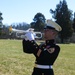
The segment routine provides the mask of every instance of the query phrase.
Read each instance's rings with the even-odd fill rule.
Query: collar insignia
[[[50,53],[53,53],[55,50],[55,48],[50,48],[46,50]]]

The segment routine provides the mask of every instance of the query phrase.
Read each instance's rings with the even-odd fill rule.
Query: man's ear
[[[57,36],[58,32],[56,30],[55,32],[55,36]]]
[[[53,32],[53,36],[54,34],[55,36],[59,33],[58,32],[54,30]]]

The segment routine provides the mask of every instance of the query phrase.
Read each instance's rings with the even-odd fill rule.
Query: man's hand
[[[30,40],[28,41],[35,40],[34,35],[34,33],[29,31],[29,33],[28,31],[25,35],[25,40]]]

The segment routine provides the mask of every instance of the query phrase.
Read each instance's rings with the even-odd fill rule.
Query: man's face
[[[49,29],[44,29],[44,36],[45,40],[49,40],[54,39],[55,34],[54,31],[55,30]]]

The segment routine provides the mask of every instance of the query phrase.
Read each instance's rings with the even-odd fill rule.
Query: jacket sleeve
[[[24,39],[22,40],[23,52],[28,53],[32,53],[36,54],[39,48],[39,47],[35,41],[33,40],[31,41],[27,40],[27,41]]]

